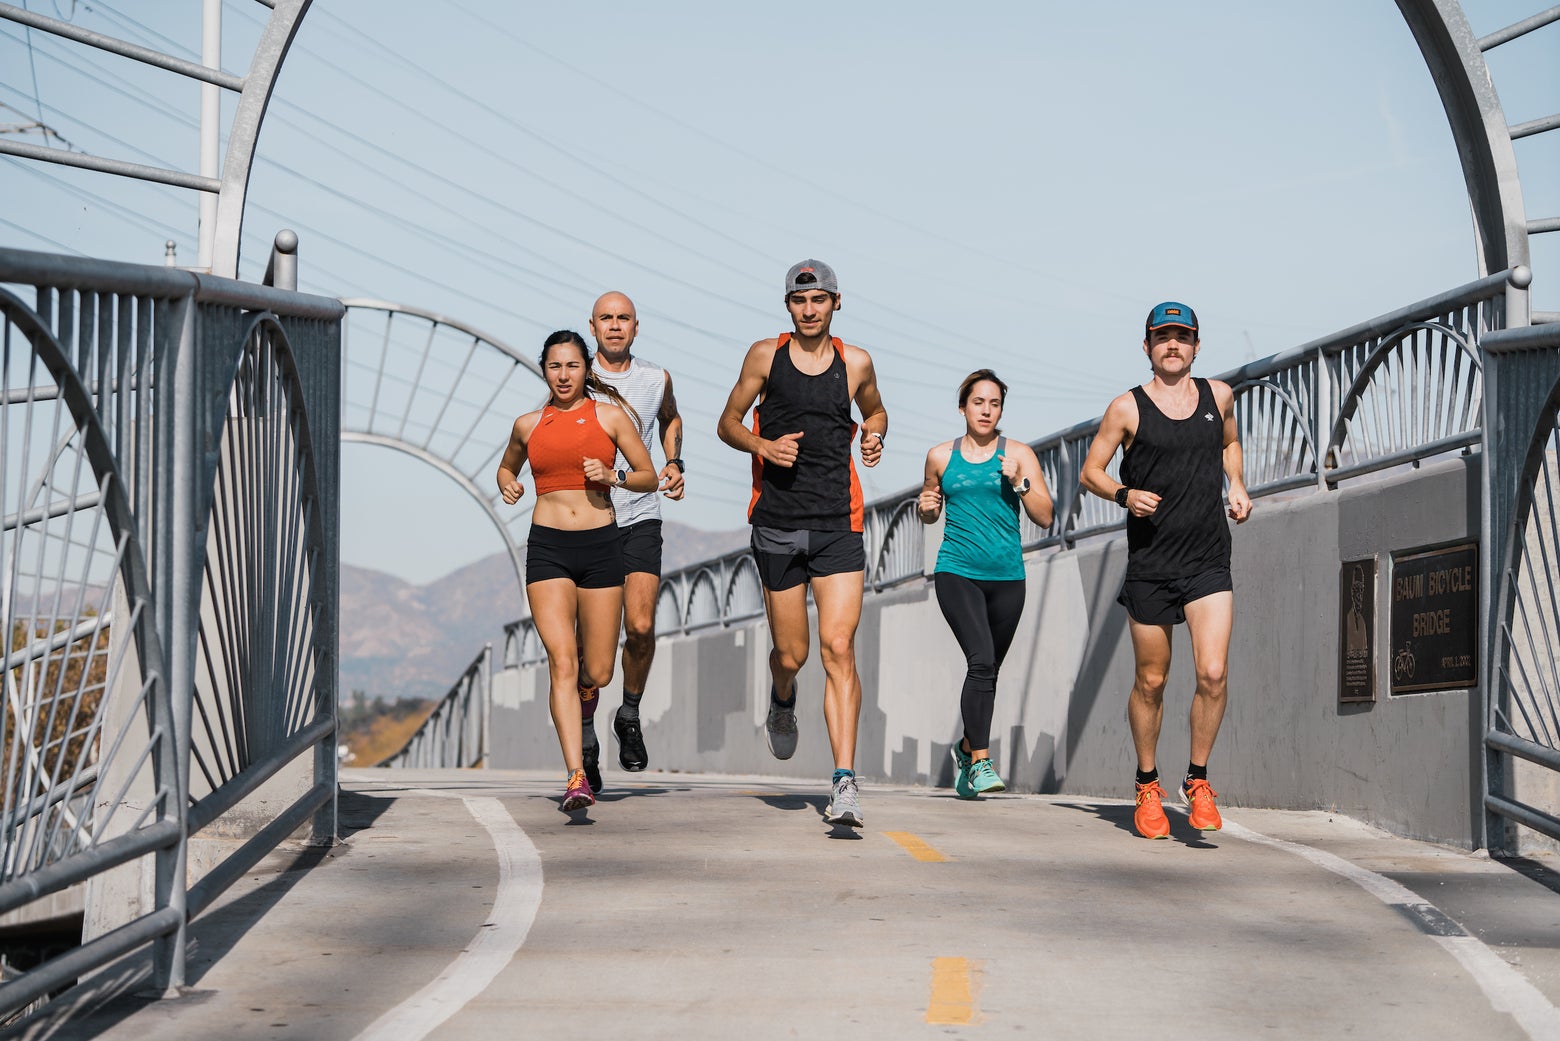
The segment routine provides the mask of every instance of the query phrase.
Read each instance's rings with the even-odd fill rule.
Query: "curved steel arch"
[[[347,328],[353,327],[352,317],[384,316],[383,330],[366,344],[351,336],[343,343],[341,440],[394,449],[428,464],[456,482],[482,509],[497,529],[523,589],[523,541],[517,530],[529,510],[516,510],[507,520],[498,508],[502,500],[496,489],[483,493],[497,467],[513,417],[524,409],[505,408],[498,403],[517,372],[536,380],[536,393],[543,391],[540,364],[506,342],[471,325],[425,309],[375,299],[351,298],[341,301],[347,309]],[[485,392],[486,399],[476,403],[462,398],[474,388]]]
[[[216,210],[211,270],[213,274],[237,279],[241,247],[241,236],[248,183],[261,127],[283,63],[312,0],[275,0],[274,6],[257,46],[229,129],[227,152],[223,163]]]
[[[441,472],[464,489],[483,510],[504,540],[519,586],[524,587],[524,558],[519,546],[511,538],[503,520],[492,506],[491,502],[471,480],[440,457],[397,440],[376,435],[343,431],[340,439],[345,442],[370,444],[401,452],[428,464]]]
[[[1513,142],[1514,134],[1505,117],[1484,52],[1560,18],[1560,9],[1552,9],[1482,39],[1475,36],[1457,0],[1397,0],[1401,13],[1417,41],[1442,100],[1458,151],[1473,213],[1481,276],[1530,263],[1529,236],[1532,226],[1527,219]],[[1507,328],[1517,328],[1530,324],[1528,289],[1513,285],[1507,291]],[[1518,128],[1519,136],[1554,128],[1542,125]]]
[[[211,242],[210,273],[236,279],[247,189],[261,127],[283,63],[312,0],[262,0],[271,10],[244,77],[238,77],[151,48],[121,40],[9,4],[0,4],[0,18],[141,62],[199,82],[238,93],[239,99],[227,134],[228,146],[219,177],[196,174],[21,142],[0,141],[0,153],[186,188],[216,195]],[[203,126],[203,135],[215,145],[216,126]],[[216,122],[203,102],[202,121]],[[220,111],[213,98],[209,111]],[[207,231],[202,229],[203,245]]]

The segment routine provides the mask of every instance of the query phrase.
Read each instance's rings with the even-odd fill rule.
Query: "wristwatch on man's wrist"
[[[1117,505],[1123,508],[1127,508],[1127,499],[1128,489],[1124,484],[1115,492],[1114,499]]]
[[[681,473],[686,473],[684,462],[680,457],[675,457],[667,459],[667,464],[676,466],[680,474]]]
[[[626,469],[621,468],[614,470],[615,484],[620,487],[625,484],[630,471]]]

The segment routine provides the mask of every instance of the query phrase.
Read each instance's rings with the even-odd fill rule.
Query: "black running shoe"
[[[583,758],[583,771],[593,794],[599,794],[602,789],[602,779],[599,767],[599,742],[582,748]]]
[[[619,759],[621,767],[627,771],[636,772],[645,770],[648,764],[648,757],[638,717],[628,718],[623,717],[620,709],[614,714],[613,728],[619,743]]]

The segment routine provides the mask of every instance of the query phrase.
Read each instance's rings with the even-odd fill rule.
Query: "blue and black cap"
[[[1159,328],[1174,326],[1189,328],[1194,333],[1194,338],[1200,335],[1198,320],[1194,310],[1187,305],[1174,301],[1166,301],[1155,306],[1151,311],[1145,323],[1145,340],[1149,339],[1151,332]]]

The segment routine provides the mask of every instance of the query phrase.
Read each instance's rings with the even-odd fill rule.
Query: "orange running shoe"
[[[1217,794],[1206,779],[1193,779],[1187,778],[1180,790],[1181,797],[1188,807],[1188,820],[1193,828],[1205,831],[1221,830],[1222,820],[1216,804]]]
[[[1136,784],[1136,801],[1137,807],[1134,814],[1134,824],[1138,832],[1145,838],[1154,839],[1168,838],[1170,831],[1169,821],[1162,807],[1162,800],[1166,797],[1166,793],[1157,780],[1145,784]]]

